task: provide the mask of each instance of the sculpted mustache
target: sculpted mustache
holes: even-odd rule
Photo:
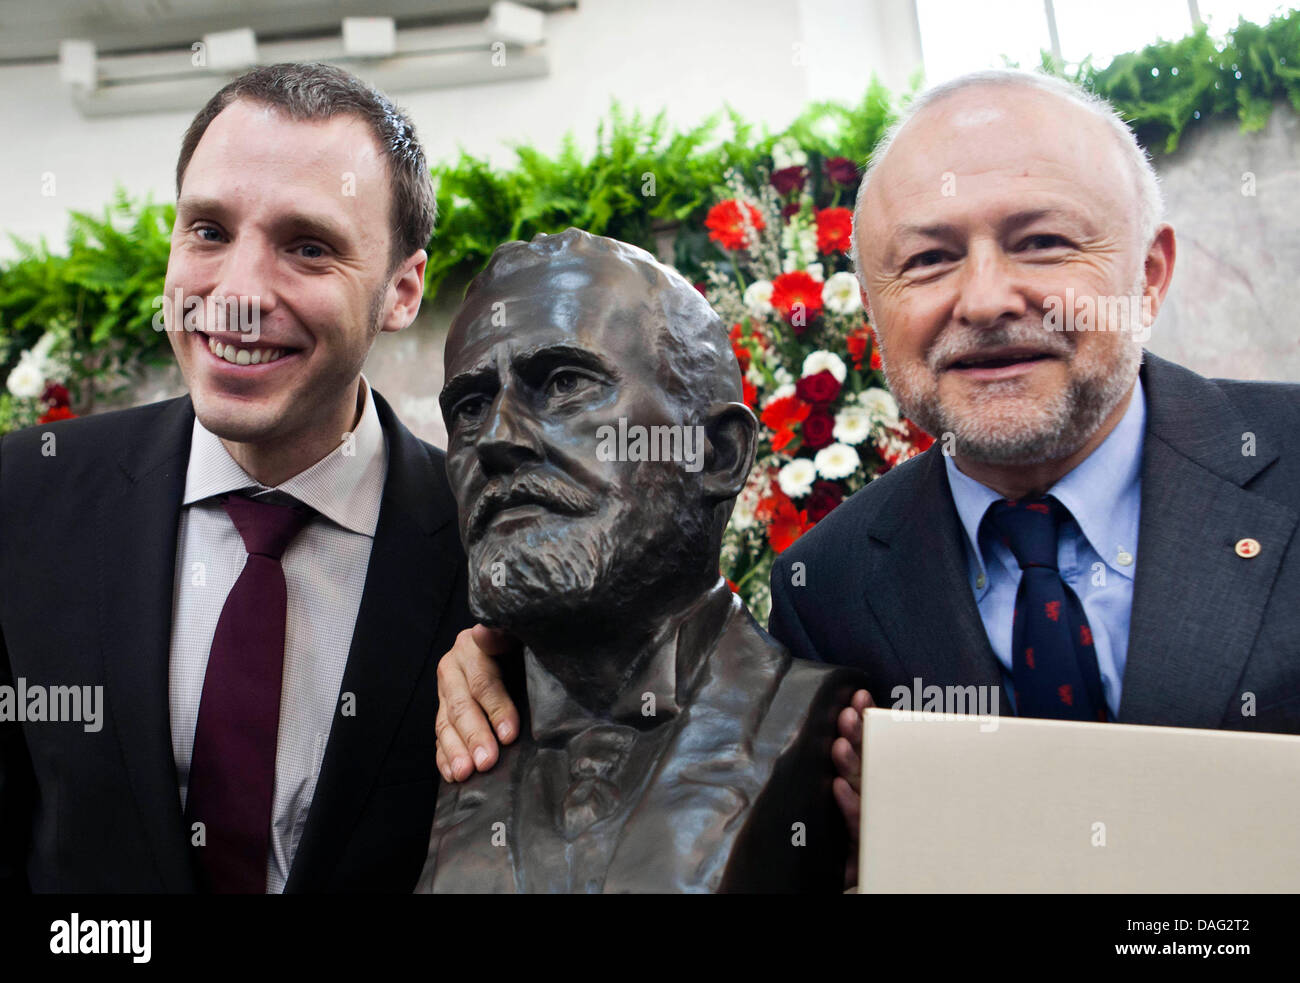
[[[939,371],[957,357],[974,355],[986,351],[1015,347],[1032,347],[1046,353],[1067,357],[1072,354],[1073,349],[1066,337],[1060,333],[1046,331],[1042,326],[1024,325],[990,330],[981,330],[959,333],[950,332],[941,337],[930,351],[927,361],[931,371]]]
[[[471,529],[477,530],[499,511],[519,505],[538,504],[560,513],[578,515],[594,512],[597,506],[596,498],[583,489],[556,479],[527,475],[507,484],[503,482],[486,486],[471,514],[469,525]]]

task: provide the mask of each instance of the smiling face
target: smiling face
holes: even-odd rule
[[[238,99],[212,120],[187,166],[178,202],[164,292],[170,305],[177,297],[236,299],[246,311],[257,305],[257,328],[201,317],[195,330],[180,330],[184,310],[167,311],[168,334],[202,425],[226,440],[255,445],[298,440],[316,434],[336,443],[353,419],[360,369],[378,331],[404,328],[418,311],[423,269],[422,251],[388,274],[391,185],[376,139],[361,119],[343,115],[326,121],[297,122],[261,104]]]
[[[877,169],[859,206],[858,257],[890,387],[904,412],[933,435],[954,434],[957,456],[996,464],[1027,464],[1066,458],[1083,446],[1131,390],[1140,364],[1141,302],[1136,317],[1126,318],[1129,297],[1145,295],[1152,313],[1164,290],[1146,286],[1147,244],[1139,241],[1136,178],[1116,138],[1101,119],[1053,94],[1019,87],[979,86],[939,99],[906,125]],[[1101,312],[1088,331],[1049,330],[1058,305],[1080,309],[1085,297]]]
[[[699,570],[704,569],[704,587],[716,576],[716,548],[711,578],[708,560],[713,502],[706,502],[705,475],[689,473],[679,461],[623,461],[600,453],[603,427],[684,425],[688,412],[664,389],[652,295],[646,278],[623,260],[586,256],[535,265],[497,276],[472,292],[452,324],[445,351],[447,383],[440,397],[448,430],[448,473],[459,507],[461,535],[469,557],[471,610],[487,622],[521,632],[558,624],[570,634],[652,617],[657,610],[671,607],[678,594],[700,591]]]

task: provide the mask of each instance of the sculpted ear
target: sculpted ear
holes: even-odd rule
[[[756,452],[758,433],[758,422],[751,410],[744,403],[730,402],[712,407],[704,424],[708,445],[704,468],[704,488],[706,494],[713,502],[733,498],[742,491],[747,482]]]

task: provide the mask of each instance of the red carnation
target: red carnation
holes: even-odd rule
[[[870,369],[880,371],[883,367],[883,363],[878,348],[873,348],[870,359]]]
[[[774,431],[784,428],[803,421],[809,414],[811,407],[796,396],[792,395],[772,400],[763,411],[760,418],[763,424]]]
[[[38,423],[43,424],[49,423],[57,421],[75,418],[76,415],[72,412],[68,406],[54,406],[50,408],[38,418]]]
[[[824,369],[812,375],[801,379],[796,384],[796,393],[798,397],[810,403],[823,406],[833,401],[840,392],[841,384],[829,370]]]
[[[780,554],[796,541],[810,526],[807,513],[798,511],[790,500],[781,496],[785,499],[777,505],[768,528],[769,541],[775,553]]]
[[[843,501],[843,490],[838,483],[825,480],[818,480],[813,485],[807,504],[808,518],[813,522],[818,522],[837,507]]]
[[[855,369],[860,370],[870,342],[870,330],[865,325],[849,333],[846,339],[846,345],[847,351],[851,358]]]
[[[802,166],[792,166],[772,172],[770,180],[772,185],[782,197],[787,197],[791,194],[802,190],[808,174]]]
[[[819,210],[816,215],[818,251],[824,254],[835,252],[847,253],[850,249],[852,226],[852,212],[849,208],[837,207]]]
[[[823,165],[824,173],[835,183],[845,187],[851,187],[858,183],[858,167],[852,160],[841,156],[828,158]]]
[[[729,198],[713,206],[707,214],[705,224],[709,231],[709,237],[725,249],[732,250],[746,249],[748,245],[748,232],[745,226],[745,213],[755,232],[760,231],[766,227],[760,211],[752,205]],[[741,207],[742,203],[746,211],[742,214]]]
[[[797,336],[822,312],[822,283],[807,272],[799,270],[781,274],[774,278],[770,302],[792,328]]]
[[[818,407],[810,412],[807,418],[803,421],[802,428],[805,447],[810,450],[818,450],[830,444],[833,439],[834,420],[824,408]]]
[[[742,397],[745,405],[754,410],[757,398],[757,389],[748,379],[742,376]]]

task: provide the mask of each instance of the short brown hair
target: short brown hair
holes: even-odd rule
[[[389,276],[402,260],[428,244],[436,218],[436,201],[425,156],[410,119],[382,93],[338,67],[322,63],[281,63],[253,69],[228,83],[209,100],[192,121],[183,139],[176,171],[177,196],[194,151],[212,120],[234,101],[243,99],[274,107],[295,121],[326,120],[342,114],[357,116],[369,124],[387,162],[391,184]]]

